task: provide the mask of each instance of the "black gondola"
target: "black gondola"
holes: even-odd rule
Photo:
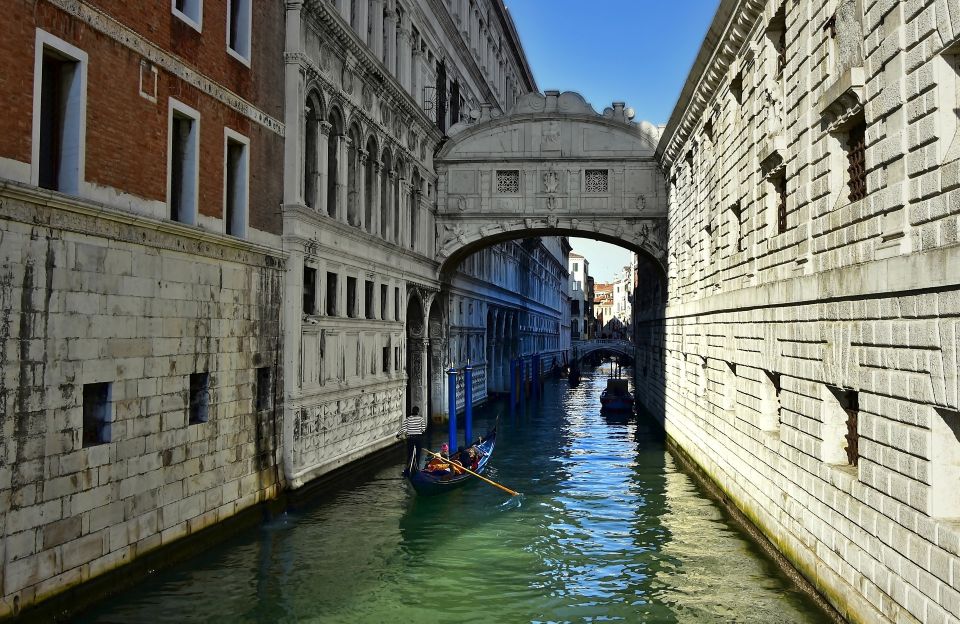
[[[409,481],[417,493],[423,495],[433,495],[443,493],[461,485],[474,477],[470,473],[464,472],[457,474],[453,472],[437,472],[418,467],[418,468],[409,472]],[[495,446],[497,428],[496,424],[485,436],[481,438],[471,447],[479,453],[480,457],[475,468],[468,462],[461,461],[461,456],[466,457],[466,449],[453,455],[452,459],[469,468],[474,472],[482,474],[489,461]]]

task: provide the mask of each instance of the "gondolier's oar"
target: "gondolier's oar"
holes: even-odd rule
[[[450,458],[446,458],[439,454],[433,452],[428,449],[422,449],[432,456],[448,462],[483,481],[504,491],[513,496],[518,496],[519,493],[493,481],[463,466]]]

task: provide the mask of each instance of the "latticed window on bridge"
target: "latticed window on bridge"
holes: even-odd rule
[[[851,203],[865,198],[866,194],[865,140],[866,125],[864,121],[859,121],[849,131],[847,139],[848,179],[848,185],[849,189],[848,198]]]
[[[604,169],[600,170],[585,170],[585,192],[590,193],[608,193],[608,171]]]
[[[508,170],[506,171],[497,171],[497,192],[502,194],[509,193],[519,193],[519,170]]]

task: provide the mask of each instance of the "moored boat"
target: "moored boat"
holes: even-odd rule
[[[628,388],[628,380],[613,378],[608,380],[606,389],[601,393],[600,400],[602,409],[609,411],[631,411],[633,407],[634,399]]]
[[[449,470],[439,470],[431,469],[431,463],[429,460],[424,467],[409,471],[408,477],[412,486],[418,494],[425,495],[441,494],[463,484],[474,477],[466,471],[459,472],[455,467]],[[496,438],[496,425],[483,437],[479,438],[475,444],[454,454],[451,459],[477,473],[482,475],[491,457],[494,449]],[[476,461],[468,459],[471,449],[475,453]]]

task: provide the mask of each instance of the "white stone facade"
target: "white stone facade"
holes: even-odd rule
[[[960,165],[951,149],[957,129],[956,43],[960,34],[960,8],[955,2],[724,0],[657,150],[670,181],[669,294],[663,317],[645,307],[635,332],[646,354],[638,368],[638,396],[665,425],[668,434],[844,615],[855,622],[957,622],[960,615],[960,401],[956,360],[960,252],[955,205]]]

